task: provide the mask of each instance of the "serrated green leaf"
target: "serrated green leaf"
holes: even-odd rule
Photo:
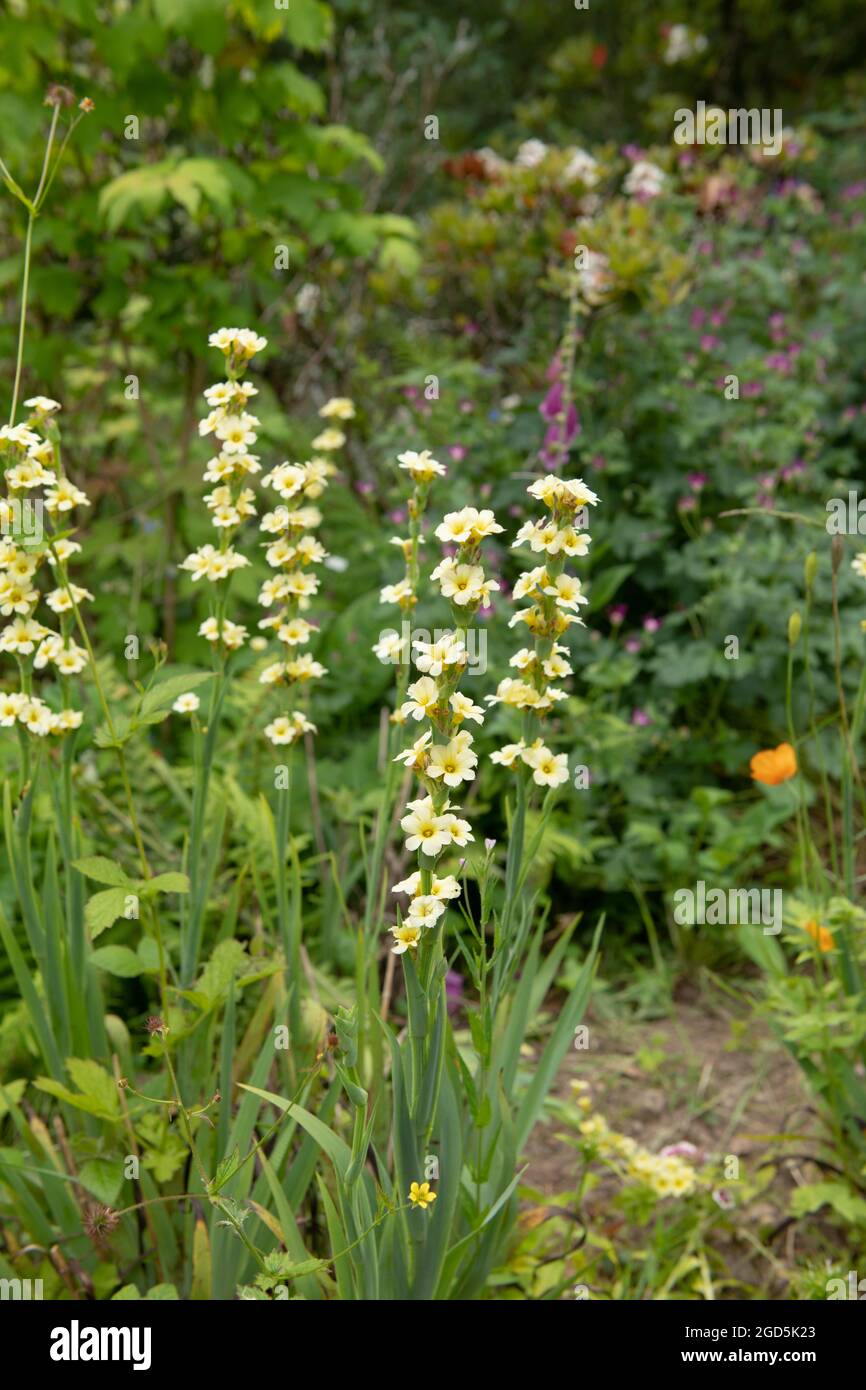
[[[79,1091],[75,1092],[61,1083],[45,1077],[37,1078],[33,1083],[36,1088],[60,1099],[77,1109],[112,1122],[120,1118],[120,1107],[115,1083],[105,1070],[97,1062],[87,1059],[68,1058],[66,1064],[75,1084],[79,1086]]]
[[[169,676],[151,687],[142,698],[135,717],[138,722],[149,722],[153,716],[163,717],[169,713],[172,704],[181,695],[192,691],[204,683],[213,679],[213,672],[194,671],[189,673]]]
[[[73,866],[86,877],[97,882],[113,886],[125,886],[134,887],[134,883],[117,863],[104,856],[96,855],[81,858],[73,861]]]
[[[818,1211],[821,1207],[828,1205],[847,1222],[853,1225],[866,1225],[866,1200],[856,1194],[844,1182],[823,1182],[804,1185],[796,1189],[791,1196],[791,1210],[793,1215],[800,1216]]]
[[[123,1174],[120,1160],[112,1160],[100,1157],[87,1160],[80,1165],[78,1175],[85,1188],[103,1204],[110,1207],[114,1206],[120,1193],[123,1180]]]
[[[138,890],[142,896],[149,896],[156,893],[177,893],[184,894],[190,892],[190,880],[186,874],[178,872],[167,872],[146,880],[142,880],[138,885]]]
[[[94,939],[115,922],[119,917],[123,916],[130,892],[127,888],[111,888],[98,893],[88,900],[85,910],[85,921],[90,930],[92,939]]]
[[[119,945],[108,945],[91,952],[91,962],[100,969],[120,978],[134,978],[144,973],[145,967],[138,955],[128,947]]]

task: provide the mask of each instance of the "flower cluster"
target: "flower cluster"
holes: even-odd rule
[[[414,484],[413,492],[408,501],[409,537],[392,537],[390,543],[400,548],[405,562],[405,576],[396,583],[383,586],[379,600],[385,604],[396,604],[407,614],[416,606],[419,568],[419,547],[424,543],[421,534],[421,524],[428,500],[430,486],[434,479],[447,473],[446,467],[433,458],[429,449],[420,452],[408,451],[398,455],[399,468],[408,473]],[[372,649],[382,662],[409,659],[403,651],[402,638],[389,633]]]
[[[55,417],[60,403],[43,396],[35,396],[24,402],[29,414],[24,423],[0,427],[0,451],[8,494],[0,503],[0,613],[7,621],[0,632],[0,650],[17,658],[21,688],[0,695],[0,726],[18,726],[37,737],[63,735],[80,726],[83,714],[70,706],[69,679],[82,671],[89,658],[85,649],[77,645],[72,633],[79,604],[94,597],[89,591],[70,582],[67,571],[68,560],[82,549],[78,542],[69,538],[69,517],[75,507],[90,505],[86,495],[63,474],[59,431]],[[53,665],[60,683],[62,708],[55,713],[33,689],[33,674]],[[59,632],[43,624],[35,613],[41,597],[59,621]],[[37,575],[44,562],[53,571],[50,590],[43,595],[37,584]]]
[[[595,1112],[578,1124],[580,1132],[602,1158],[607,1159],[622,1177],[649,1187],[660,1198],[689,1196],[698,1187],[698,1175],[693,1165],[686,1161],[686,1155],[699,1160],[701,1154],[693,1145],[686,1143],[667,1146],[657,1154],[638,1144],[633,1138],[610,1129],[603,1115]],[[581,1096],[577,1104],[585,1111],[590,1108],[589,1097]],[[574,1088],[585,1088],[585,1083],[573,1083]]]
[[[250,561],[234,548],[233,541],[247,517],[257,514],[248,480],[261,470],[258,456],[249,450],[256,443],[258,419],[246,409],[258,388],[242,378],[252,358],[267,345],[267,340],[248,329],[223,328],[209,336],[209,345],[224,353],[226,378],[206,388],[204,395],[210,410],[199,423],[200,437],[213,436],[216,452],[209,461],[202,478],[214,487],[204,498],[218,536],[218,545],[204,544],[185,558],[179,567],[189,572],[194,583],[204,579],[212,587],[211,613],[199,629],[199,633],[224,657],[243,645],[248,633],[245,627],[228,619],[225,612],[229,581],[234,571],[248,565]]]
[[[587,507],[598,503],[598,496],[579,479],[565,480],[550,476],[534,481],[527,491],[548,509],[545,517],[523,523],[513,544],[543,558],[541,563],[524,572],[514,587],[514,600],[529,600],[529,605],[516,611],[509,626],[524,624],[533,639],[533,647],[522,647],[509,661],[517,674],[501,680],[495,694],[487,697],[489,704],[501,703],[524,713],[524,737],[491,754],[492,761],[511,768],[524,764],[531,768],[536,784],[554,787],[568,779],[567,755],[553,754],[540,738],[528,739],[529,716],[543,716],[567,695],[556,682],[572,674],[567,648],[560,640],[573,624],[583,625],[578,609],[588,602],[579,580],[565,570],[566,558],[587,555],[591,537],[584,530]]]
[[[317,627],[304,616],[320,585],[312,567],[327,559],[327,552],[313,533],[322,521],[321,511],[314,503],[323,493],[337,469],[328,455],[345,445],[345,433],[335,424],[329,422],[313,441],[313,448],[320,452],[304,463],[284,462],[267,474],[262,483],[274,490],[280,500],[277,506],[262,518],[261,529],[266,536],[265,556],[274,574],[263,583],[258,602],[272,610],[258,625],[274,634],[282,649],[280,659],[264,667],[259,680],[267,686],[284,686],[292,693],[328,673],[305,649]],[[301,710],[291,707],[267,724],[265,734],[274,745],[289,745],[316,728]],[[354,403],[347,398],[331,398],[318,413],[326,422],[351,420],[355,415]],[[287,703],[293,706],[293,698],[287,695]]]
[[[597,1114],[582,1122],[579,1127],[584,1137],[590,1140],[602,1156],[624,1162],[625,1176],[650,1187],[658,1197],[687,1196],[695,1190],[697,1180],[693,1167],[675,1154],[655,1153],[637,1144],[634,1139],[610,1130],[603,1116]]]
[[[457,688],[468,663],[466,625],[482,605],[488,605],[491,591],[499,585],[487,579],[479,562],[481,541],[502,531],[491,511],[468,507],[445,516],[435,533],[438,539],[456,550],[435,568],[432,575],[451,604],[454,630],[416,636],[412,642],[412,655],[420,675],[406,690],[406,699],[397,712],[398,721],[412,720],[426,725],[412,744],[396,756],[416,776],[424,794],[409,802],[401,822],[407,852],[418,854],[418,870],[391,890],[409,897],[406,915],[392,930],[395,954],[417,949],[424,929],[434,927],[445,912],[449,901],[459,896],[460,888],[453,875],[436,875],[439,857],[455,846],[464,847],[474,838],[468,821],[458,814],[460,808],[452,803],[451,793],[473,779],[478,760],[466,722],[483,723],[484,711]]]
[[[478,552],[482,540],[504,530],[497,522],[491,510],[466,507],[459,511],[447,514],[436,530],[436,536],[443,544],[457,547],[455,555],[444,558],[432,573],[431,578],[438,581],[442,595],[458,609],[475,611],[480,606],[490,606],[491,591],[500,587],[497,581],[486,578],[483,568],[478,562]]]

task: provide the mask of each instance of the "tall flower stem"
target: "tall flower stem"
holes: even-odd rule
[[[9,420],[10,425],[14,424],[22,373],[25,341],[33,230],[45,191],[49,162],[60,112],[60,105],[54,105],[43,161],[39,185],[32,202],[24,200],[27,211],[27,225],[25,238],[20,311],[15,373]]]
[[[187,988],[191,985],[197,968],[200,951],[207,898],[207,885],[204,881],[203,862],[204,829],[209,788],[223,705],[227,687],[225,664],[218,664],[212,685],[207,725],[202,734],[196,737],[197,760],[191,817],[187,869],[190,880],[190,907],[183,934],[181,958],[181,980]]]

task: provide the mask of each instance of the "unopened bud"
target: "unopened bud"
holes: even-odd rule
[[[835,576],[842,562],[844,551],[844,537],[840,534],[834,534],[831,545],[832,570]]]
[[[788,641],[791,648],[795,647],[800,637],[802,626],[802,620],[799,611],[795,611],[791,613],[788,622]]]
[[[818,557],[817,552],[811,551],[806,558],[804,566],[804,571],[805,585],[807,593],[811,590],[817,573],[818,565]]]

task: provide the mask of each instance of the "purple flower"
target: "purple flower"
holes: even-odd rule
[[[793,367],[788,355],[784,352],[770,354],[765,360],[765,365],[768,369],[776,371],[784,375],[788,375]]]
[[[659,619],[653,615],[646,615],[643,620],[643,626],[645,631],[653,633],[659,630],[661,623]]]
[[[549,422],[554,422],[562,409],[563,399],[563,390],[561,381],[556,381],[549,391],[539,407],[539,411],[544,419]]]
[[[448,970],[445,977],[446,993],[446,1003],[449,1013],[457,1012],[463,1005],[465,1001],[463,990],[463,977],[458,971]]]
[[[681,512],[689,512],[695,510],[697,503],[696,497],[687,495],[677,500],[677,510]]]
[[[640,708],[636,708],[632,711],[631,722],[632,725],[638,727],[645,727],[651,725],[653,721],[647,712]]]
[[[461,462],[466,456],[468,451],[466,447],[460,444],[456,444],[448,447],[447,451],[450,457],[456,462]]]
[[[700,472],[692,472],[687,475],[688,482],[693,491],[698,493],[702,491],[708,480],[707,474]]]
[[[551,382],[558,380],[561,376],[561,368],[559,354],[555,354],[546,370],[546,379]]]
[[[611,624],[617,626],[621,625],[628,613],[628,605],[621,603],[611,606],[607,611],[607,615]]]
[[[374,484],[368,481],[360,480],[356,482],[355,487],[357,492],[362,495],[368,495],[374,491]]]
[[[544,445],[538,456],[546,468],[556,467],[561,450],[568,449],[581,428],[576,408],[572,402],[568,407],[564,427],[558,419],[548,425],[544,438]]]
[[[626,651],[632,654],[638,654],[641,650],[641,642],[639,637],[635,636],[631,636],[625,641],[624,646]]]
[[[712,1191],[711,1195],[714,1202],[723,1210],[728,1211],[733,1209],[735,1204],[732,1196],[727,1189],[717,1188]]]

